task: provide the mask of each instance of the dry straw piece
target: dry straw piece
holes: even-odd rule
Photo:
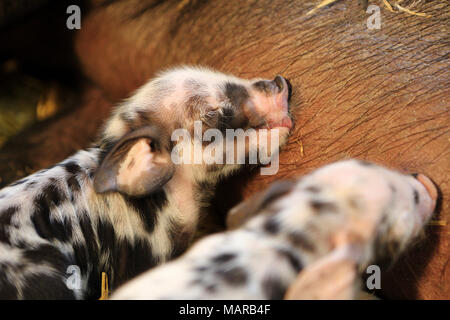
[[[400,4],[406,1],[402,0],[394,0],[396,1],[381,0],[384,6],[391,12],[403,12],[412,15],[423,17],[432,17],[424,13],[414,11],[411,9],[423,0],[416,0],[409,4],[405,5]],[[322,0],[318,5],[307,13],[308,16],[314,13],[318,10],[324,7],[339,1],[341,0]],[[369,1],[366,0],[361,1],[365,7]]]
[[[446,226],[447,224],[446,220],[431,220],[429,223],[429,225],[434,226]]]
[[[101,298],[100,296],[99,300],[108,300],[109,296],[108,279],[107,274],[104,272],[102,272],[101,292]]]

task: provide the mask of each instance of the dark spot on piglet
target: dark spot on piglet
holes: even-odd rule
[[[187,78],[189,79],[186,79],[183,85],[186,90],[190,92],[197,92],[203,89],[203,90],[207,90],[207,85],[204,83],[192,78]]]
[[[84,238],[85,246],[83,249],[86,250],[87,256],[89,261],[98,261],[98,242],[93,230],[92,223],[88,217],[88,213],[84,210],[79,213],[79,226]],[[77,256],[77,252],[74,253],[78,262]],[[75,247],[74,250],[75,251]]]
[[[72,227],[70,221],[66,220],[62,222],[51,218],[51,209],[60,204],[63,198],[63,195],[55,184],[50,184],[43,189],[42,193],[37,196],[34,201],[35,209],[32,215],[31,220],[37,233],[41,238],[49,240],[56,239],[63,242],[69,240],[72,234]]]
[[[364,160],[357,160],[358,163],[363,166],[374,166],[374,164],[368,161]]]
[[[310,203],[310,205],[315,212],[320,213],[336,213],[338,210],[338,208],[336,204],[332,202],[320,200],[311,200]]]
[[[165,191],[159,190],[148,196],[143,198],[125,197],[124,198],[129,206],[135,210],[138,215],[141,219],[146,230],[149,233],[153,232],[158,218],[158,212],[166,205],[167,201],[167,197]]]
[[[88,257],[89,251],[87,246],[81,245],[77,243],[76,242],[73,246],[73,252],[76,263],[80,268],[81,273],[86,276],[88,269],[88,263],[89,265]]]
[[[208,267],[204,266],[197,266],[194,268],[194,272],[202,273],[208,270]]]
[[[116,236],[115,231],[113,226],[109,221],[103,220],[99,220],[97,224],[97,232],[99,243],[103,244],[100,247],[101,251],[107,253],[114,252],[114,251],[116,244]],[[89,232],[91,231],[88,228]]]
[[[0,226],[0,242],[2,242],[10,245],[11,243],[10,239],[9,238],[9,233],[7,232],[7,228],[3,227],[5,226]]]
[[[232,253],[225,253],[218,255],[212,258],[212,260],[214,263],[218,263],[220,264],[228,262],[232,260],[236,257],[236,254]]]
[[[246,271],[241,267],[232,267],[234,268],[226,269],[220,269],[216,271],[217,276],[218,276],[224,280],[227,284],[235,286],[242,285],[244,285],[247,280],[248,276]]]
[[[25,178],[20,180],[19,180],[10,184],[9,187],[20,185],[28,181],[29,180]]]
[[[225,94],[226,96],[229,100],[232,105],[237,106],[241,106],[249,97],[248,91],[247,90],[244,86],[228,82],[228,83],[225,84]]]
[[[205,290],[210,293],[213,293],[217,291],[217,284],[209,284],[205,286]]]
[[[81,171],[81,167],[79,165],[72,161],[69,162],[62,165],[68,173],[72,174],[76,174],[80,172]]]
[[[389,183],[389,187],[392,193],[395,194],[397,191],[394,185],[390,184]]]
[[[278,249],[277,252],[281,257],[282,258],[287,260],[295,272],[298,272],[302,270],[303,268],[303,264],[297,256],[292,252],[286,249]]]
[[[171,244],[172,251],[170,257],[172,259],[177,257],[181,255],[186,250],[189,245],[191,239],[192,233],[188,231],[184,230],[184,226],[178,222],[172,219],[170,219],[169,237]]]
[[[53,205],[58,206],[64,199],[64,195],[62,192],[55,183],[56,183],[55,179],[50,179],[50,183],[46,186],[44,188],[42,191],[41,197],[42,201],[46,202],[46,205],[49,206]]]
[[[0,278],[0,300],[17,300],[18,298],[18,291],[15,285],[8,280],[7,277],[3,276],[1,277]],[[0,263],[0,271],[2,274],[6,274],[8,267]]]
[[[385,211],[379,225],[384,226],[379,229],[376,235],[373,243],[374,263],[380,266],[381,270],[386,270],[390,268],[396,260],[395,258],[400,251],[401,247],[401,243],[396,239],[392,237],[392,229],[393,225],[389,222],[389,212]]]
[[[25,277],[23,281],[23,285],[21,289],[22,293],[22,298],[26,300],[71,300],[75,299],[73,291],[68,288],[64,279],[63,276],[58,275],[36,274],[30,274]]]
[[[36,181],[31,181],[26,185],[26,189],[33,187],[35,184],[36,186]]]
[[[0,212],[0,242],[11,244],[9,237],[9,233],[7,229],[11,223],[11,220],[14,214],[19,210],[19,206],[12,206]]]
[[[295,230],[297,231],[290,232],[287,236],[288,240],[295,246],[300,248],[306,251],[312,251],[316,248],[312,240],[303,232],[299,230]]]
[[[282,283],[281,279],[277,278],[274,276],[269,276],[262,281],[262,289],[264,293],[266,298],[272,300],[279,300],[283,299],[284,296],[287,289],[286,285]]]
[[[204,279],[201,277],[197,278],[195,278],[190,281],[189,284],[192,285],[204,285]]]
[[[11,219],[14,214],[19,210],[19,206],[12,206],[5,209],[0,212],[0,225],[7,225],[11,223]]]
[[[320,187],[312,185],[313,186],[309,186],[305,188],[305,191],[315,194],[320,193],[321,190]]]
[[[415,188],[413,191],[413,195],[415,204],[419,204],[420,200],[419,194],[417,190]]]
[[[243,113],[240,108],[227,108],[222,108],[222,113],[218,113],[217,125],[217,129],[221,131],[222,133],[226,134],[226,129],[232,129],[243,128],[248,125],[248,120]]]
[[[45,263],[50,265],[61,272],[65,272],[68,262],[64,255],[56,248],[53,245],[44,244],[34,249],[28,249],[23,252],[23,257],[28,260],[28,262],[35,264],[41,265]]]
[[[71,175],[67,180],[67,184],[70,191],[71,199],[72,202],[74,199],[74,195],[81,190],[81,187],[77,178],[76,175]]]
[[[252,86],[258,91],[263,92],[267,94],[273,93],[274,91],[274,87],[275,87],[273,83],[267,80],[262,80],[260,81],[254,82]]]
[[[267,191],[263,193],[263,197],[261,202],[259,206],[258,207],[258,211],[274,202],[276,200],[290,193],[294,188],[297,182],[289,180],[285,180],[283,181],[279,181],[271,185]]]
[[[264,230],[269,233],[271,234],[275,234],[279,232],[280,226],[278,222],[275,218],[276,217],[270,216],[265,222],[263,226]]]

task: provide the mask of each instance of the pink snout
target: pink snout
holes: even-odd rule
[[[428,205],[424,208],[422,213],[425,220],[427,220],[431,215],[434,211],[438,197],[438,192],[437,188],[433,182],[426,176],[422,174],[413,174],[414,177],[422,184],[425,189],[427,194],[431,200]]]
[[[434,207],[436,204],[436,203],[438,196],[438,192],[436,187],[432,181],[426,176],[422,174],[418,174],[417,176],[417,180],[423,184],[434,203]]]
[[[266,128],[270,129],[280,127],[291,129],[293,125],[292,120],[289,115],[289,104],[292,94],[292,86],[288,80],[278,74],[273,80],[260,80],[253,83],[250,90],[251,92],[251,98],[249,102],[245,107],[245,111],[249,118],[251,123],[256,127],[261,128]]]

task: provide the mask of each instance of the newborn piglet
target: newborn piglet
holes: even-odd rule
[[[254,79],[248,80],[200,67],[179,67],[162,73],[144,85],[132,96],[117,106],[101,132],[99,140],[89,149],[80,151],[60,163],[31,175],[0,190],[0,299],[98,299],[102,272],[108,275],[109,288],[113,289],[144,271],[180,255],[189,245],[201,217],[205,214],[218,182],[241,169],[246,160],[266,146],[264,155],[277,160],[278,149],[286,140],[292,126],[288,108],[291,91],[288,81],[278,75],[272,80]],[[245,139],[224,139],[229,132],[252,132],[270,139],[270,149],[265,139],[254,139],[247,144]],[[235,148],[242,151],[229,161],[222,160]]]
[[[347,160],[323,167],[300,179],[275,183],[267,190],[239,205],[230,212],[230,220],[237,216],[247,221],[234,230],[210,236],[198,242],[184,255],[172,262],[143,274],[126,284],[113,295],[113,299],[278,299],[289,298],[312,299],[353,299],[359,292],[359,275],[368,265],[387,255],[393,260],[416,239],[429,219],[435,207],[438,190],[425,175],[405,175],[370,163],[357,160]]]

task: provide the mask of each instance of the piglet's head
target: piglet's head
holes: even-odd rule
[[[433,183],[424,175],[405,175],[364,161],[350,160],[335,163],[321,168],[298,180],[277,182],[265,191],[253,196],[230,211],[227,223],[230,228],[235,228],[245,224],[246,229],[262,231],[267,235],[276,238],[297,248],[305,266],[287,292],[285,299],[354,299],[360,290],[360,273],[371,262],[378,264],[391,263],[422,232],[436,205],[437,190]]]
[[[265,137],[265,155],[271,157],[286,140],[292,126],[288,105],[292,92],[291,84],[280,75],[271,80],[254,79],[248,80],[202,68],[184,67],[170,70],[160,74],[141,88],[131,97],[118,106],[104,128],[100,144],[104,156],[94,177],[94,185],[97,192],[117,191],[134,196],[143,196],[166,184],[177,171],[194,169],[195,179],[212,182],[242,166],[249,155],[259,151]],[[230,131],[243,133],[244,140],[238,139],[236,135],[229,135]],[[182,163],[174,162],[173,154],[184,157]],[[246,134],[250,131],[259,136],[253,140]],[[232,158],[227,158],[231,145],[234,152]],[[238,154],[238,149],[245,150]],[[231,136],[233,143],[229,144]],[[258,135],[265,132],[265,136]]]
[[[319,212],[324,213],[322,218],[317,219],[317,227],[327,235],[328,243],[332,248],[354,245],[361,247],[363,251],[361,258],[362,266],[371,261],[379,263],[393,262],[397,256],[416,240],[418,236],[422,233],[436,206],[437,193],[435,185],[425,175],[416,175],[404,174],[364,161],[353,160],[335,163],[318,170],[302,181],[303,187],[309,190],[323,186],[313,199],[312,208],[315,202],[318,209],[309,211],[313,214]],[[333,211],[339,212],[340,218],[333,217]]]
[[[359,252],[354,258],[359,265],[364,266],[370,261],[381,262],[392,261],[420,235],[434,210],[437,196],[436,188],[429,178],[422,175],[405,175],[368,162],[353,160],[334,163],[321,168],[298,180],[278,182],[265,191],[240,204],[229,213],[228,220],[229,227],[236,227],[248,220],[251,226],[260,227],[277,236],[286,237],[289,242],[298,245],[305,257],[314,260],[336,250],[348,247],[358,248]],[[249,219],[253,216],[259,216],[254,219]]]

